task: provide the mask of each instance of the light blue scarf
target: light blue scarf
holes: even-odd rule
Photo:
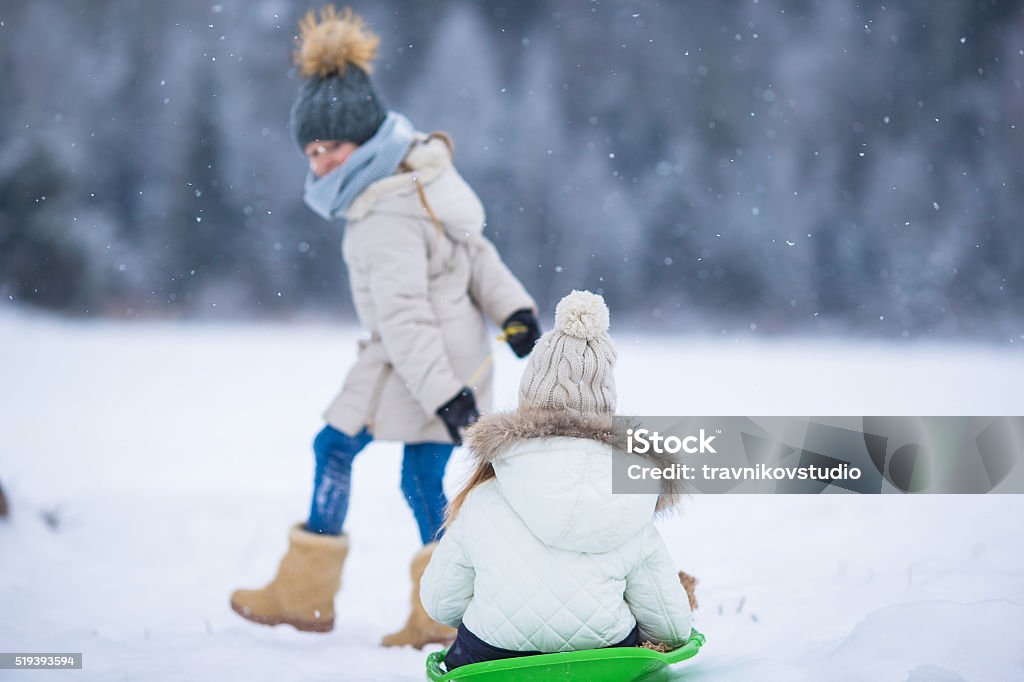
[[[326,220],[341,217],[353,200],[371,184],[395,173],[413,141],[414,129],[409,120],[399,113],[390,111],[375,135],[357,148],[342,165],[318,179],[310,170],[307,175],[304,188],[304,201],[309,208]]]

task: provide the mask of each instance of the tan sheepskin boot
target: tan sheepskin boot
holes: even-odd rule
[[[426,612],[419,598],[420,585],[423,574],[438,543],[430,543],[422,548],[414,557],[411,564],[412,591],[411,612],[404,627],[399,631],[383,638],[382,645],[387,647],[396,646],[412,646],[418,649],[429,643],[439,643],[447,645],[454,641],[457,630],[433,621]]]
[[[332,536],[304,531],[304,524],[298,524],[290,530],[288,551],[281,561],[274,579],[265,588],[254,590],[236,590],[231,597],[231,608],[245,619],[264,625],[290,624],[299,630],[313,632],[330,632],[334,624],[334,598],[340,586],[341,570],[349,549],[348,536]]]

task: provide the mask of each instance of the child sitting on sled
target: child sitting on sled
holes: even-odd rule
[[[686,643],[691,631],[691,607],[667,549],[653,522],[656,511],[667,507],[677,498],[671,489],[657,495],[612,494],[612,451],[624,448],[624,436],[612,427],[616,398],[613,370],[617,354],[607,332],[610,316],[601,296],[575,290],[557,305],[555,327],[538,341],[521,380],[518,411],[487,415],[468,430],[467,443],[478,463],[473,476],[449,506],[446,531],[422,578],[420,594],[424,608],[435,621],[459,628],[444,662],[448,670],[472,663],[531,654],[636,645],[645,640],[671,649]]]

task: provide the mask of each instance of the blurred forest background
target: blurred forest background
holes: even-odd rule
[[[967,337],[1007,342],[1024,336],[1024,1],[747,0],[724,2],[500,2],[367,0],[350,2],[383,38],[375,76],[389,106],[408,115],[421,130],[446,129],[456,140],[456,164],[486,202],[489,235],[550,316],[554,302],[573,287],[603,291],[618,323],[644,329],[854,334],[892,338]],[[275,1],[4,0],[0,8],[0,307],[35,307],[79,317],[245,319],[350,318],[351,307],[340,250],[341,224],[319,220],[301,201],[305,164],[287,129],[288,112],[300,82],[290,60],[298,18],[315,3]]]

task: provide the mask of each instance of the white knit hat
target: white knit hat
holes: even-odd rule
[[[544,334],[535,345],[520,382],[520,406],[538,409],[566,409],[585,414],[613,414],[617,405],[613,371],[617,356],[615,348],[607,332],[609,325],[609,311],[602,297],[587,291],[574,291],[560,301],[555,310],[555,328]]]

